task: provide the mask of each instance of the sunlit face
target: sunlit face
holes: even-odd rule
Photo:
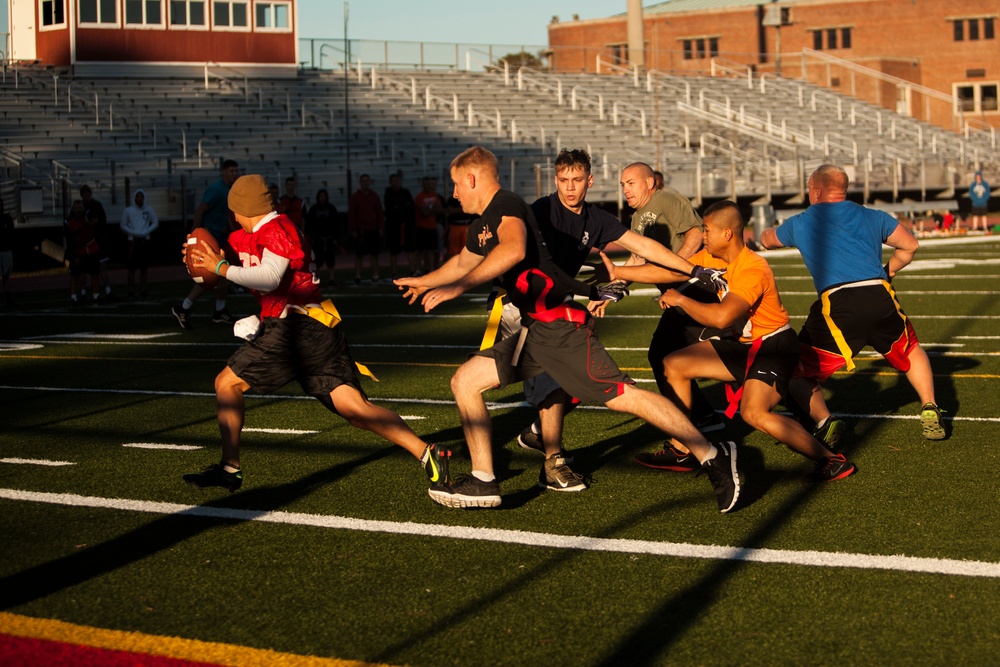
[[[702,225],[703,241],[705,250],[714,257],[719,257],[729,240],[730,236],[728,227],[718,224],[711,216],[705,218]]]
[[[452,169],[450,173],[453,184],[453,197],[461,203],[464,212],[474,214],[479,212],[470,209],[472,198],[472,188],[468,171],[463,169]]]
[[[565,168],[558,172],[555,177],[556,190],[561,203],[571,210],[578,212],[582,209],[588,189],[593,186],[593,175],[582,168],[576,167],[574,168]]]
[[[624,196],[630,207],[634,209],[639,209],[647,203],[652,194],[653,182],[653,177],[643,177],[641,168],[634,167],[624,170],[621,180],[621,185]]]

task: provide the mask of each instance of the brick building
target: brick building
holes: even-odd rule
[[[704,74],[711,72],[712,62],[733,69],[750,68],[758,74],[769,73],[804,79],[950,129],[962,130],[966,124],[1000,126],[998,103],[1000,80],[1000,0],[961,4],[952,0],[733,0],[670,0],[643,8],[644,63],[633,63],[629,57],[625,13],[601,19],[561,21],[554,17],[549,27],[550,64],[558,71],[597,71],[611,62],[671,73]]]
[[[294,75],[298,62],[295,0],[9,0],[10,22],[10,59],[17,61],[39,61],[47,65],[72,66],[78,75],[151,75],[203,68],[206,63],[269,76]]]

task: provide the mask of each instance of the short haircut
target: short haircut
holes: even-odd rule
[[[491,175],[494,179],[499,180],[498,160],[494,154],[485,148],[478,146],[474,146],[467,149],[454,158],[450,166],[451,170],[470,169],[477,169],[484,175]]]
[[[285,178],[285,184],[287,184],[291,182],[296,182],[296,177],[294,176],[290,176]]]
[[[730,200],[721,200],[710,205],[703,213],[703,219],[711,217],[716,218],[721,225],[730,229],[735,233],[741,232],[745,224],[741,213],[736,203]]]
[[[554,167],[557,174],[566,169],[581,169],[589,174],[591,171],[591,159],[589,154],[584,150],[576,149],[574,150],[565,150],[561,151],[555,160]]]
[[[626,166],[623,172],[630,169],[638,169],[641,173],[643,178],[654,178],[654,172],[652,168],[646,163],[642,162],[636,162]]]
[[[88,194],[92,194],[92,191],[89,185],[85,184],[84,184],[79,187],[79,192],[81,196]]]
[[[810,179],[816,188],[842,190],[846,192],[849,184],[849,180],[847,174],[842,168],[835,165],[825,164],[817,168],[810,177]]]
[[[222,163],[221,169],[224,170],[235,167],[238,168],[239,166],[238,162],[232,159],[225,159]]]

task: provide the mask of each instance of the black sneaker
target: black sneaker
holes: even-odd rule
[[[227,310],[223,309],[214,311],[212,318],[212,323],[223,324],[234,324],[236,320]]]
[[[816,481],[834,481],[848,477],[856,472],[856,466],[845,458],[844,454],[837,454],[831,457],[827,457],[822,459],[816,463],[816,469],[813,476]]]
[[[541,435],[535,432],[532,426],[529,426],[520,433],[517,439],[519,446],[523,449],[537,452],[545,456],[545,450]],[[573,456],[564,450],[560,450],[560,455],[564,458],[566,463],[572,463],[574,459]]]
[[[933,403],[926,403],[922,408],[920,416],[923,436],[929,440],[941,440],[946,437],[946,433],[941,423],[941,411],[939,407]]]
[[[690,472],[699,470],[701,465],[695,456],[690,452],[682,453],[670,444],[663,449],[656,452],[638,454],[634,457],[635,461],[644,466],[656,469],[683,472]]]
[[[825,445],[830,451],[835,451],[839,442],[845,434],[847,429],[846,423],[840,420],[829,417],[823,427],[817,428],[812,431],[813,437]]]
[[[446,486],[450,484],[448,463],[451,451],[439,445],[432,444],[427,446],[426,453],[426,459],[423,463],[424,469],[432,486]]]
[[[712,484],[717,498],[719,510],[724,513],[728,512],[735,506],[739,496],[740,484],[737,466],[737,457],[736,442],[713,442],[718,452],[715,458],[702,464],[701,470],[707,474]]]
[[[499,506],[501,502],[499,486],[496,480],[489,482],[484,482],[469,474],[453,483],[429,488],[429,494],[434,501],[442,505],[453,508],[491,508]]]
[[[182,329],[188,330],[191,329],[190,316],[190,312],[188,309],[184,309],[182,305],[177,305],[172,307],[172,312],[176,318]]]
[[[566,458],[561,455],[554,455],[544,461],[539,477],[538,487],[555,491],[572,492],[585,490],[587,486],[582,476],[572,471],[567,464]]]
[[[722,430],[726,427],[725,421],[714,411],[710,414],[707,414],[700,418],[695,425],[698,431],[702,433],[707,433]]]
[[[184,481],[200,488],[216,486],[225,488],[231,493],[237,490],[241,487],[243,478],[241,469],[234,472],[228,472],[223,468],[222,464],[213,464],[198,473],[187,474],[183,475]]]

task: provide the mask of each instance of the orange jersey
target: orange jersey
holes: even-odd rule
[[[772,271],[766,260],[745,246],[734,262],[728,265],[725,277],[728,283],[730,294],[734,294],[750,304],[749,320],[741,333],[741,342],[750,342],[774,332],[789,324],[789,316],[781,301]]]

